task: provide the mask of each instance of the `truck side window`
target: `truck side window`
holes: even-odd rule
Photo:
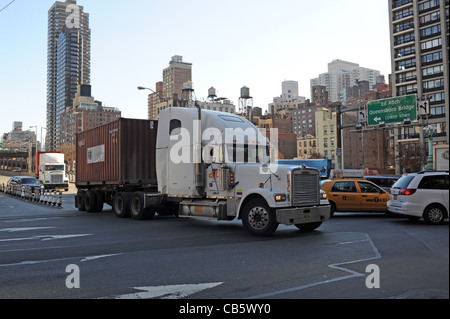
[[[180,133],[180,131],[178,130],[174,132],[174,130],[181,128],[181,121],[176,119],[174,119],[170,121],[169,134],[170,135],[176,135]]]

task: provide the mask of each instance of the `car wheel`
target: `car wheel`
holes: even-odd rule
[[[442,224],[444,221],[446,216],[446,212],[444,208],[440,205],[435,204],[427,207],[424,212],[423,216],[425,220],[428,224],[434,224],[432,225]]]

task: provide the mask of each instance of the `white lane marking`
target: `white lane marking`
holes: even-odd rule
[[[46,241],[62,239],[66,239],[80,237],[90,236],[93,234],[75,234],[71,235],[46,235],[21,238],[20,238],[0,239],[0,242],[19,241],[32,240],[41,239],[41,241]]]
[[[153,298],[164,299],[180,299],[204,290],[211,289],[224,283],[222,282],[215,283],[195,284],[173,285],[159,286],[137,287],[132,288],[136,290],[141,290],[141,292],[134,293],[121,295],[112,297],[115,299],[149,299]]]
[[[57,262],[67,260],[75,259],[79,259],[81,257],[77,256],[74,256],[76,257],[70,257],[53,259],[45,260],[25,261],[9,264],[0,264],[0,267],[21,266],[24,265],[32,265],[42,263]],[[124,253],[118,253],[120,254],[115,254],[98,256],[94,256],[86,257],[79,262],[82,262],[94,260],[101,258],[105,258],[120,255]]]
[[[52,217],[48,218],[30,218],[26,219],[8,220],[4,221],[4,223],[13,223],[28,222],[37,221],[53,219],[59,219],[59,217]]]
[[[25,231],[36,230],[47,229],[56,228],[54,227],[24,227],[22,228],[10,228],[0,229],[0,232],[10,232],[8,233],[14,232],[18,232]]]
[[[81,237],[92,236],[92,234],[75,234],[73,235],[62,235],[38,236],[36,237],[40,237],[43,238],[42,241],[48,241],[52,240],[65,239]]]
[[[368,234],[363,232],[367,239],[354,242],[368,241],[370,245],[375,256],[373,257],[366,258],[339,263],[333,264],[329,264],[328,267],[350,273],[350,275],[339,277],[333,279],[322,281],[312,283],[300,286],[277,291],[272,292],[251,297],[248,299],[255,299],[266,298],[281,294],[299,291],[308,288],[334,282],[357,277],[365,276],[365,275],[352,270],[339,266],[343,265],[350,264],[382,258],[381,255]],[[348,244],[351,242],[339,243],[342,244]]]
[[[121,255],[125,253],[117,253],[119,254],[115,254],[103,255],[93,256],[87,257],[81,260],[81,262],[89,261],[98,259],[103,258],[111,257]]]
[[[56,262],[59,261],[68,260],[76,258],[77,257],[66,257],[68,258],[63,258],[47,260],[33,261],[24,261],[16,263],[8,264],[0,264],[0,267],[8,267],[15,266],[32,265],[42,263]]]

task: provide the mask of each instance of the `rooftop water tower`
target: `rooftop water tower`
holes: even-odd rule
[[[182,93],[181,100],[186,102],[189,106],[190,103],[188,102],[191,101],[195,100],[194,93],[194,86],[192,81],[186,81],[188,82],[184,82],[182,86]]]
[[[239,111],[242,113],[246,114],[249,108],[250,110],[253,106],[253,99],[250,95],[250,89],[247,87],[245,86],[241,88],[240,92],[241,92],[239,100]]]

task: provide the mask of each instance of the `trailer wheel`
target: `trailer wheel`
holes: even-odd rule
[[[129,217],[130,213],[129,212],[129,194],[127,193],[122,192],[117,194],[116,194],[112,202],[112,208],[115,215],[120,218],[125,218]]]
[[[96,212],[97,208],[97,199],[96,192],[93,190],[88,190],[85,195],[85,202],[84,200],[86,211],[92,213],[92,212]]]
[[[85,204],[85,197],[86,191],[84,190],[79,190],[76,198],[77,202],[76,205],[79,211],[86,211]]]
[[[278,223],[276,220],[276,215],[274,211],[268,205],[264,199],[260,198],[255,198],[246,203],[243,209],[242,215],[243,225],[248,231],[254,235],[263,236],[269,236],[273,234],[278,227]]]
[[[98,191],[95,191],[96,196],[97,200],[97,206],[95,212],[102,212],[104,203],[103,197],[103,193],[102,192],[97,190]]]
[[[136,220],[140,220],[149,219],[153,218],[155,215],[155,211],[154,209],[150,207],[146,208],[144,206],[144,196],[145,196],[143,192],[136,192],[131,196],[130,211],[131,217]]]

